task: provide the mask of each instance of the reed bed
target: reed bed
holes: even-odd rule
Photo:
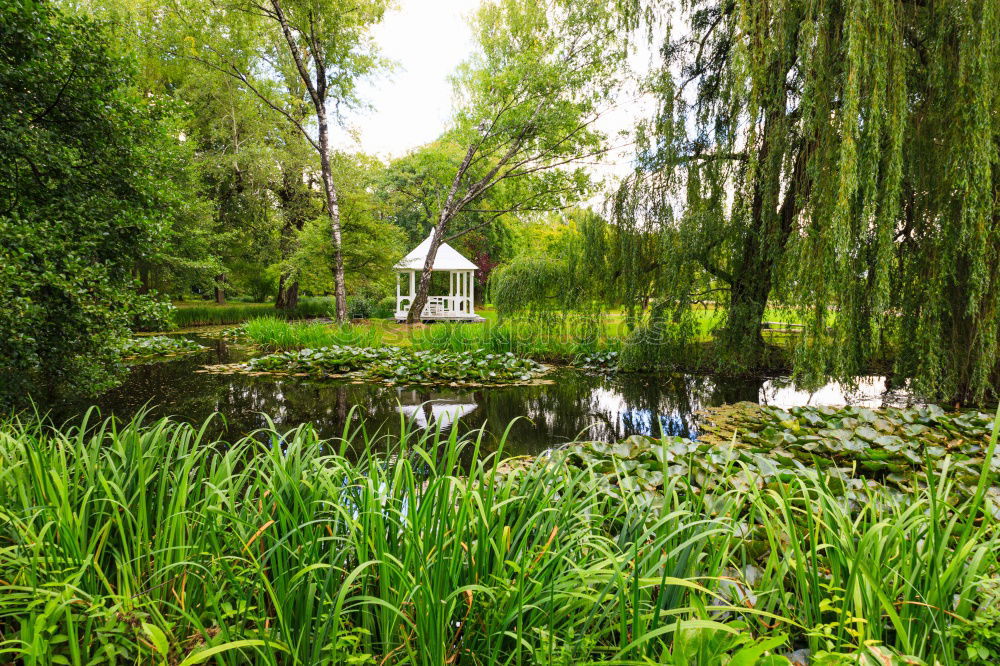
[[[602,325],[592,318],[580,317],[564,317],[552,321],[540,320],[513,320],[502,323],[488,322],[476,325],[456,323],[443,323],[416,330],[412,333],[412,343],[415,348],[442,351],[461,351],[471,349],[483,349],[490,353],[512,353],[545,361],[570,361],[581,356],[619,350],[622,339],[605,331]]]
[[[314,322],[290,322],[271,317],[262,317],[248,321],[241,329],[241,339],[265,351],[289,351],[301,349],[318,349],[324,347],[344,346],[357,347],[380,347],[383,343],[381,329],[375,326],[360,324],[330,324]]]
[[[276,309],[272,303],[231,303],[223,305],[210,304],[200,305],[183,305],[174,309],[172,315],[174,323],[181,328],[196,326],[238,324],[259,317],[290,319],[304,319],[326,317],[335,309],[334,301],[328,297],[300,298],[297,307],[285,310]]]
[[[335,440],[321,441],[307,426],[284,434],[266,429],[233,443],[208,441],[205,429],[166,420],[141,426],[141,416],[131,422],[96,421],[55,429],[35,420],[11,420],[0,425],[0,660],[20,663],[291,664],[781,664],[792,648],[810,648],[814,664],[855,663],[861,651],[909,654],[932,663],[964,663],[952,628],[967,622],[981,604],[980,581],[997,574],[997,523],[982,514],[980,497],[958,496],[946,472],[903,505],[885,502],[873,488],[871,501],[854,510],[840,503],[818,476],[744,490],[690,492],[683,479],[673,479],[655,505],[638,494],[607,494],[593,469],[559,466],[546,459],[498,464],[502,453],[486,453],[478,438],[410,431],[388,440],[357,425]]]
[[[488,354],[510,353],[543,361],[568,361],[585,356],[617,350],[621,344],[617,338],[599,335],[584,322],[555,324],[538,321],[472,324],[464,323],[439,323],[422,327],[390,327],[370,322],[339,325],[304,322],[289,322],[271,317],[260,317],[247,322],[240,328],[240,338],[266,351],[286,351],[337,346],[376,347],[388,344],[412,348],[416,350],[457,353],[480,350]]]

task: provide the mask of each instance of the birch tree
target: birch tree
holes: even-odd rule
[[[380,70],[384,64],[378,56],[370,34],[371,27],[381,21],[389,0],[243,0],[235,3],[211,3],[207,6],[178,6],[177,14],[192,32],[188,49],[178,49],[177,55],[193,59],[236,80],[305,138],[318,156],[320,177],[333,252],[333,271],[337,321],[344,322],[347,317],[342,228],[338,192],[331,160],[331,114],[335,120],[340,110],[358,105],[357,84],[359,80]]]

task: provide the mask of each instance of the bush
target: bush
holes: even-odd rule
[[[378,304],[367,295],[359,294],[348,297],[347,302],[347,313],[349,318],[354,319],[367,319],[373,316],[373,312]]]
[[[0,393],[16,401],[39,386],[46,390],[93,394],[117,382],[119,346],[137,317],[144,322],[155,308],[136,289],[133,267],[147,259],[172,223],[170,201],[182,195],[183,162],[167,100],[139,93],[135,68],[118,51],[117,39],[109,26],[72,11],[63,11],[58,3],[0,0],[0,199]]]
[[[383,298],[378,302],[371,315],[372,318],[379,318],[384,319],[391,318],[395,315],[397,302],[395,296],[388,296]]]

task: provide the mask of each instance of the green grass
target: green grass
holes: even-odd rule
[[[174,323],[181,328],[196,326],[238,324],[254,318],[267,316],[289,319],[303,319],[328,316],[335,308],[333,299],[322,297],[302,298],[296,308],[289,310],[277,310],[272,303],[231,303],[220,305],[212,303],[193,303],[187,302],[175,303],[176,308],[173,314]]]
[[[618,349],[621,342],[620,338],[608,335],[601,323],[588,319],[568,318],[563,321],[529,321],[507,322],[500,324],[488,321],[480,324],[442,323],[414,330],[411,334],[411,344],[418,349],[455,352],[472,349],[482,349],[492,353],[511,353],[547,361],[570,361],[578,355]]]
[[[478,350],[496,354],[512,353],[545,361],[570,361],[578,355],[617,349],[620,343],[619,339],[595,333],[596,328],[586,322],[570,320],[556,325],[545,322],[522,322],[498,324],[489,321],[480,324],[464,323],[441,323],[413,327],[377,320],[342,325],[302,322],[289,322],[271,318],[257,318],[249,321],[240,329],[242,339],[266,351],[281,351],[338,346],[375,347],[386,345],[409,347],[419,350],[457,353]]]
[[[377,347],[382,345],[382,334],[379,326],[364,324],[345,324],[341,325],[310,322],[290,322],[272,317],[264,317],[249,320],[242,328],[242,339],[266,351],[288,351],[307,348],[315,349],[334,346]]]
[[[567,468],[540,459],[503,474],[475,440],[427,432],[380,439],[357,425],[338,440],[321,442],[305,427],[283,435],[269,429],[227,445],[206,440],[203,429],[164,420],[145,426],[107,422],[53,429],[32,420],[0,423],[0,660],[26,664],[149,663],[286,664],[355,663],[404,664],[759,663],[764,653],[808,645],[817,664],[846,663],[820,652],[855,653],[868,641],[944,664],[962,663],[962,653],[948,628],[967,621],[978,609],[977,581],[997,574],[997,522],[982,518],[980,501],[957,495],[945,474],[901,504],[883,502],[877,490],[860,506],[846,505],[828,491],[821,476],[735,490],[689,492],[683,478],[670,481],[655,506],[642,494],[605,492],[594,470]]]

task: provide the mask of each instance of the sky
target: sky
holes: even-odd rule
[[[393,71],[362,83],[359,92],[369,108],[356,111],[347,116],[335,143],[339,149],[376,155],[385,160],[391,160],[434,140],[447,128],[453,104],[453,92],[449,78],[476,47],[468,21],[481,0],[396,0],[396,5],[373,30],[373,36],[383,56],[394,63]],[[633,92],[620,91],[614,107],[607,110],[596,126],[607,135],[616,149],[588,163],[587,168],[593,178],[611,184],[632,171],[634,152],[628,138],[619,135],[633,128],[639,114],[648,114],[652,108],[649,100]],[[629,61],[635,71],[643,71],[649,65],[650,51],[641,45]],[[591,205],[601,198],[596,192]]]
[[[452,89],[448,78],[473,49],[472,35],[466,20],[478,4],[478,0],[397,0],[397,5],[374,30],[374,37],[384,57],[395,63],[394,71],[364,83],[360,91],[362,98],[371,106],[369,110],[353,113],[347,119],[348,130],[339,138],[341,146],[377,155],[385,159],[401,156],[409,150],[432,141],[446,128],[452,105]]]

